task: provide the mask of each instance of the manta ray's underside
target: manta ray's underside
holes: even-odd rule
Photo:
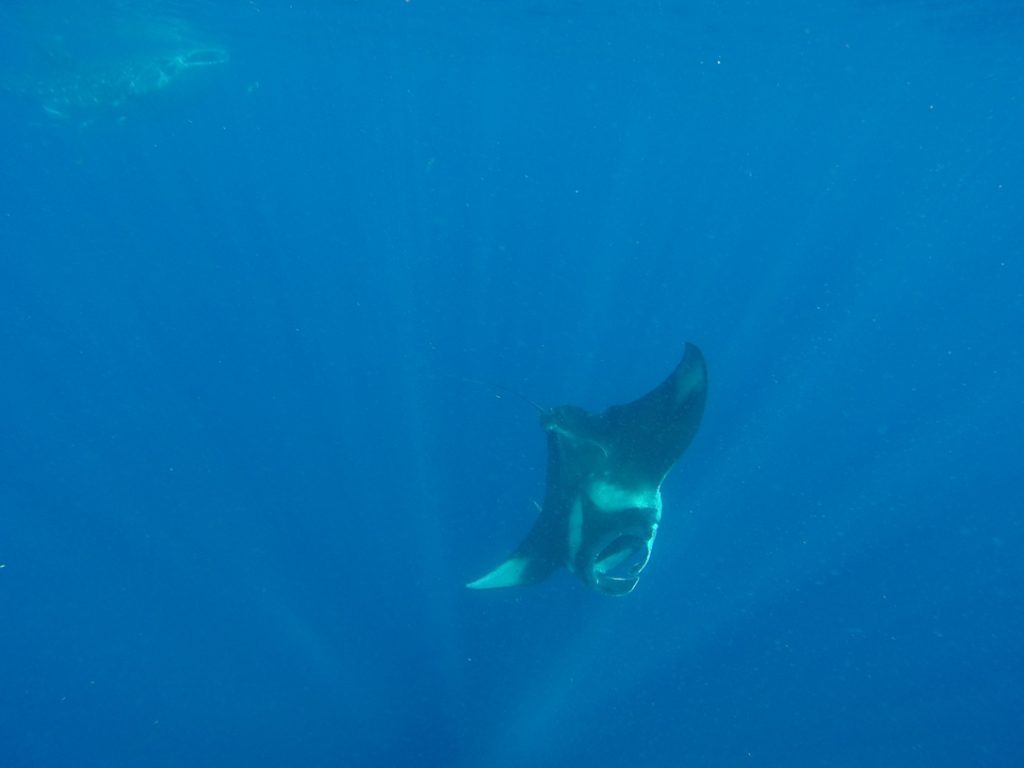
[[[524,585],[541,581],[564,564],[590,586],[607,595],[626,595],[634,589],[649,558],[662,513],[661,485],[668,472],[690,444],[700,423],[706,401],[707,375],[703,355],[697,347],[687,343],[683,359],[667,379],[639,400],[594,414],[572,405],[542,411],[541,424],[547,433],[548,461],[544,502],[534,526],[511,556],[491,572],[466,585],[476,590]]]

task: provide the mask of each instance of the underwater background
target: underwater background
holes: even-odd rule
[[[484,1],[45,3],[10,0],[0,14],[0,766],[28,766],[904,766],[1024,766],[1024,468],[1024,3],[994,2]],[[651,563],[633,595],[609,599],[563,571],[534,587],[474,593],[463,586],[500,561],[530,527],[544,485],[545,443],[534,409],[491,385],[508,387],[547,407],[569,403],[597,411],[642,395],[670,372],[691,340],[709,361],[709,402],[697,439],[664,483],[665,512]]]

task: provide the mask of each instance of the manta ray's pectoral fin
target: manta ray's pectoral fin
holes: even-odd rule
[[[702,418],[707,395],[707,369],[703,355],[698,347],[687,342],[683,359],[665,381],[641,398],[630,403],[610,407],[601,416],[603,440],[615,453],[615,465],[620,481],[627,477],[632,483],[659,486],[672,466],[686,450],[696,433]]]
[[[542,511],[530,532],[511,556],[491,571],[466,585],[472,589],[490,589],[519,586],[536,583],[542,581],[563,564],[564,533],[560,533],[555,516]]]
[[[528,556],[513,556],[482,577],[466,584],[469,589],[490,589],[519,586],[537,582],[545,578],[554,568],[538,567],[539,563]]]

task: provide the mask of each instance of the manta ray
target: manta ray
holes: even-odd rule
[[[544,498],[537,520],[523,541],[505,561],[482,577],[466,585],[473,589],[490,589],[539,583],[563,564],[599,593],[617,596],[632,592],[649,560],[662,515],[661,486],[667,474],[691,442],[700,424],[706,401],[707,375],[704,357],[696,346],[687,342],[683,358],[668,378],[641,398],[624,405],[613,405],[598,415],[572,405],[541,409],[541,425],[547,436],[548,460]]]

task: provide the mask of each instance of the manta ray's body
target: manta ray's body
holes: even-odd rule
[[[682,361],[664,382],[627,406],[613,406],[600,415],[570,405],[542,412],[541,423],[548,435],[548,476],[541,513],[528,535],[505,562],[468,586],[473,589],[491,589],[538,583],[563,564],[590,586],[606,595],[626,595],[633,591],[648,560],[662,515],[662,482],[696,434],[708,392],[708,370],[700,350],[688,343]]]
[[[481,590],[539,582],[564,564],[590,586],[605,594],[622,595],[632,592],[649,558],[662,514],[661,485],[667,473],[689,445],[701,421],[706,398],[707,376],[704,358],[697,346],[687,344],[683,359],[669,377],[651,392],[628,405],[614,406],[597,415],[572,405],[542,411],[541,424],[547,433],[548,455],[546,490],[540,514],[529,534],[507,560],[484,576],[466,585]]]

